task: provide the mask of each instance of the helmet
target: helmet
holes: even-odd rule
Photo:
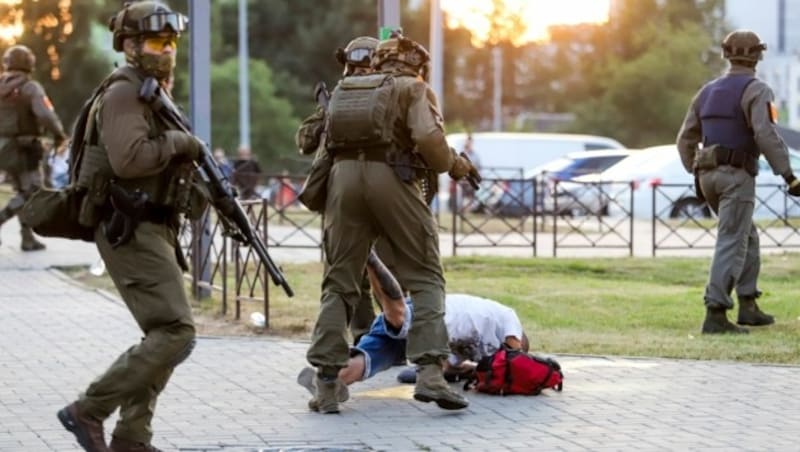
[[[186,17],[179,13],[174,12],[166,5],[158,1],[147,0],[136,2],[126,2],[122,10],[109,19],[109,30],[113,32],[113,48],[117,51],[123,51],[123,42],[126,37],[135,36],[150,33],[158,33],[164,31],[171,31],[177,34],[185,30],[188,21]]]
[[[377,39],[369,36],[360,36],[350,41],[344,49],[337,49],[336,56],[337,61],[344,66],[344,75],[352,75],[356,68],[362,68],[366,69],[370,68],[371,59],[379,42]]]
[[[8,48],[3,55],[3,66],[4,70],[18,70],[26,72],[32,72],[35,64],[35,56],[29,48],[23,45],[15,45]]]
[[[391,61],[399,62],[411,67],[421,73],[424,77],[430,58],[428,51],[420,44],[412,40],[405,37],[400,32],[393,32],[392,37],[379,43],[372,60],[372,66],[378,70],[385,63]]]
[[[724,39],[722,43],[723,57],[730,60],[731,62],[742,63],[746,65],[755,65],[762,57],[762,52],[766,50],[767,46],[761,40],[757,34],[748,30],[737,30],[728,34]]]

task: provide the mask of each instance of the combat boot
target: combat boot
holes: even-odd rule
[[[455,410],[467,408],[469,404],[467,399],[450,388],[444,378],[441,365],[439,364],[424,364],[419,366],[417,377],[417,381],[414,392],[414,398],[419,401],[427,403],[432,401],[436,403],[440,408],[448,410]]]
[[[127,440],[116,436],[112,436],[112,440],[110,444],[110,450],[113,452],[163,452],[163,451],[149,444]]]
[[[330,414],[339,413],[339,409],[337,395],[341,393],[343,387],[347,391],[346,385],[338,378],[332,379],[321,378],[318,373],[314,379],[315,395],[309,402],[308,405],[311,410],[325,414]]]
[[[88,452],[111,452],[105,442],[102,421],[80,412],[76,402],[75,402],[60,410],[57,415],[64,428],[73,433],[81,446]]]
[[[316,374],[313,368],[305,366],[297,376],[297,383],[307,389],[312,395],[316,394],[315,378]],[[336,398],[339,403],[343,403],[349,399],[349,394],[348,385],[342,384],[337,386]]]
[[[740,327],[732,323],[727,318],[725,308],[714,308],[708,307],[706,315],[702,328],[702,334],[722,334],[726,333],[737,334],[746,334],[750,332],[745,328]]]
[[[43,250],[47,247],[44,244],[36,240],[34,236],[31,228],[27,227],[23,227],[21,230],[22,240],[21,247],[22,251],[27,251],[25,252]]]
[[[740,325],[760,326],[774,324],[774,317],[760,310],[755,297],[748,296],[746,297],[739,297],[739,308],[737,322]]]

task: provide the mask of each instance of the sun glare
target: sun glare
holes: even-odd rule
[[[548,27],[554,25],[565,25],[585,23],[603,23],[608,21],[610,4],[610,0],[503,0],[508,11],[517,13],[526,29],[521,35],[512,39],[515,46],[534,41],[543,41],[549,38]],[[493,7],[493,1],[487,0],[442,0],[442,8],[446,15],[448,27],[463,27],[470,30],[473,36],[473,44],[481,46],[489,42],[490,28],[489,17]]]

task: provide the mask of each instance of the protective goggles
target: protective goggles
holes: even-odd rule
[[[177,49],[177,35],[167,35],[163,36],[159,35],[147,36],[143,38],[142,43],[143,47],[148,50],[154,52],[162,52],[168,45],[173,49]]]
[[[359,65],[369,64],[374,50],[369,48],[355,48],[346,53],[346,59],[348,63]]]
[[[163,31],[169,26],[173,32],[178,33],[184,31],[188,23],[188,18],[180,13],[170,12],[157,12],[140,20],[138,30],[143,33],[151,32],[155,33]]]

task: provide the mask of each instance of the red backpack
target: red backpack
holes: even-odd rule
[[[559,363],[550,358],[536,356],[517,350],[511,350],[504,346],[492,355],[481,359],[477,366],[475,376],[463,386],[465,390],[473,387],[479,392],[503,395],[517,394],[530,395],[538,395],[543,389],[550,388],[561,391],[563,387],[563,375]]]

